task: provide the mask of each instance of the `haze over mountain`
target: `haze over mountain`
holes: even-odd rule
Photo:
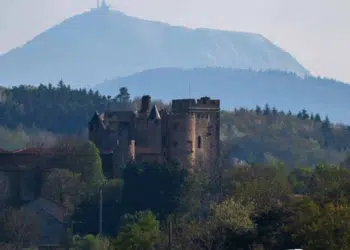
[[[183,27],[175,27],[164,23],[143,20],[125,15],[121,12],[100,8],[71,18],[39,35],[23,46],[0,56],[0,85],[10,86],[24,84],[54,83],[61,79],[73,86],[86,86],[93,85],[118,76],[125,76],[145,70],[162,67],[196,68],[201,67],[224,67],[242,69],[265,70],[271,69],[294,72],[299,75],[305,75],[309,72],[288,53],[279,48],[259,34],[202,29],[190,29]]]
[[[118,93],[118,89],[123,86],[126,86],[132,96],[140,96],[144,94],[149,94],[154,98],[169,101],[175,98],[184,98],[189,97],[196,98],[207,95],[213,98],[221,99],[221,104],[223,109],[230,109],[244,107],[253,109],[258,105],[262,106],[268,104],[282,110],[286,111],[291,110],[294,114],[305,108],[309,113],[318,113],[324,118],[327,114],[332,122],[339,122],[350,124],[350,114],[349,110],[350,104],[350,85],[334,80],[310,76],[302,78],[295,74],[277,71],[258,72],[247,70],[236,70],[220,68],[210,68],[185,70],[173,68],[163,68],[161,69],[151,70],[136,74],[131,76],[113,79],[98,85],[94,88],[104,94],[114,96]]]

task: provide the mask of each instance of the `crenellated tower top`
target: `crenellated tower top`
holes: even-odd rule
[[[172,103],[172,112],[175,113],[187,113],[192,111],[196,111],[203,110],[201,111],[208,110],[220,110],[220,100],[215,100],[211,99],[208,97],[200,97],[202,98],[196,100],[194,99],[183,99],[173,100]]]

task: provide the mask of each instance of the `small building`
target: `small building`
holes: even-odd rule
[[[38,197],[38,198],[26,204],[21,207],[24,212],[29,216],[35,216],[38,220],[40,232],[38,245],[46,245],[59,246],[63,244],[67,239],[67,230],[65,221],[65,217],[68,210],[63,205],[52,200],[44,197]]]

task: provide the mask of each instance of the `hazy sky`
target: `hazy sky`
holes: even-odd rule
[[[171,24],[184,25],[190,27],[204,27],[260,33],[276,44],[289,52],[300,62],[315,75],[327,76],[350,83],[350,0],[107,0],[113,7],[128,14],[146,19],[163,21]],[[45,30],[71,16],[88,10],[96,5],[97,0],[0,0],[0,52],[4,53],[12,48],[23,44]]]

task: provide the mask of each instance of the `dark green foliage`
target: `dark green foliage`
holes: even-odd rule
[[[143,210],[150,210],[163,220],[170,214],[177,212],[181,204],[181,198],[188,174],[186,170],[175,165],[141,164],[131,164],[126,167],[123,172],[123,185],[115,185],[107,184],[103,190],[103,209],[105,216],[103,227],[106,235],[114,235],[118,232],[120,224],[120,219],[124,214],[133,213]],[[98,233],[98,217],[99,193],[97,189],[95,195],[90,198],[85,199],[79,206],[76,212],[73,216],[73,220],[81,222],[74,227],[74,232],[82,234],[89,233]]]
[[[179,201],[183,186],[186,180],[187,174],[186,170],[175,165],[143,164],[133,164],[125,167],[123,174],[124,185],[122,202],[125,213],[132,213],[141,210],[150,210],[163,219],[168,215],[177,211],[180,205]],[[141,187],[142,192],[139,191]]]
[[[255,111],[257,114],[261,114],[262,112],[262,111],[261,107],[257,105]]]
[[[123,224],[121,230],[116,238],[113,243],[114,249],[119,250],[152,250],[158,242],[160,238],[160,224],[153,213],[150,211],[144,211],[140,212],[137,212],[133,214],[125,214]]]
[[[263,115],[269,115],[271,112],[270,108],[268,104],[266,104],[263,111]]]
[[[273,106],[271,113],[273,114],[271,115],[275,115],[274,116],[278,114],[278,110],[274,107]]]
[[[26,127],[30,127],[34,126],[56,133],[81,133],[94,112],[106,109],[111,102],[105,96],[101,96],[98,92],[89,91],[85,89],[74,90],[62,82],[60,82],[57,87],[42,85],[38,87],[24,86],[14,87],[5,91],[7,97],[5,102],[0,103],[0,113],[4,115],[3,119],[0,119],[0,125],[6,126],[10,128],[15,128],[21,123]]]
[[[117,232],[119,228],[120,221],[120,217],[123,215],[121,209],[121,200],[123,187],[122,185],[122,181],[117,179],[111,179],[104,185],[103,190],[103,212],[104,216],[103,223],[103,230],[105,235],[114,236]],[[96,190],[95,194],[91,197],[85,199],[80,203],[72,217],[73,224],[73,232],[78,233],[82,235],[89,234],[98,234],[98,225],[99,203],[100,196],[99,195],[99,190]]]
[[[314,118],[315,122],[321,122],[321,118],[319,114],[317,113]]]

